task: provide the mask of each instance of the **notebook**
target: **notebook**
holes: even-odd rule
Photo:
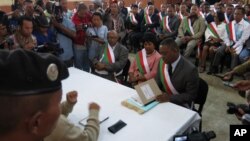
[[[136,91],[138,95],[131,98],[134,100],[140,104],[142,104],[139,106],[146,106],[146,105],[151,103],[151,102],[155,101],[156,96],[161,95],[162,93],[154,79],[149,79],[151,80],[146,81],[135,86],[134,86]]]

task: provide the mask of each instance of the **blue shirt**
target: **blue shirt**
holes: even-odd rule
[[[62,59],[64,61],[70,60],[73,56],[73,43],[72,39],[59,32],[57,34],[57,39],[60,44],[60,47],[63,48],[64,52],[64,53],[59,56],[61,60]],[[66,16],[64,16],[63,19],[62,25],[63,25],[67,28],[71,30],[75,31],[75,26],[70,19]]]
[[[56,36],[54,32],[53,32],[51,28],[49,28],[47,32],[48,35],[46,36],[37,31],[34,31],[33,34],[36,38],[37,40],[37,45],[39,46],[40,45],[44,45],[46,43],[56,42]]]

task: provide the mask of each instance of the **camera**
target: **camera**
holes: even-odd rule
[[[59,47],[59,43],[46,43],[46,44],[38,46],[33,49],[35,52],[46,53],[50,53],[56,55],[54,56],[58,56],[63,53],[64,53],[64,52],[63,48],[61,48]]]
[[[239,107],[240,108],[246,113],[249,113],[250,111],[249,110],[249,106],[248,106],[245,104],[239,104],[237,105],[231,102],[228,102],[227,105],[228,106],[227,113],[230,114],[234,114],[241,115],[238,111]]]
[[[62,12],[63,10],[61,5],[60,4],[60,0],[59,1],[54,3],[52,6],[52,15],[54,15],[56,20],[58,23],[62,23],[63,21],[63,17]]]
[[[173,141],[210,141],[210,140],[215,138],[216,137],[216,133],[215,135],[214,131],[202,132],[194,131],[189,134],[184,135],[180,135],[174,136]]]

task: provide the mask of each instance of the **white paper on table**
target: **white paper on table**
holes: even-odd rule
[[[150,99],[154,97],[155,97],[155,96],[149,84],[146,84],[140,87],[140,88],[142,91],[146,99]]]

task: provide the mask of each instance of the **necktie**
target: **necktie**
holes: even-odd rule
[[[172,76],[172,65],[170,64],[168,64],[168,72],[171,79]]]

